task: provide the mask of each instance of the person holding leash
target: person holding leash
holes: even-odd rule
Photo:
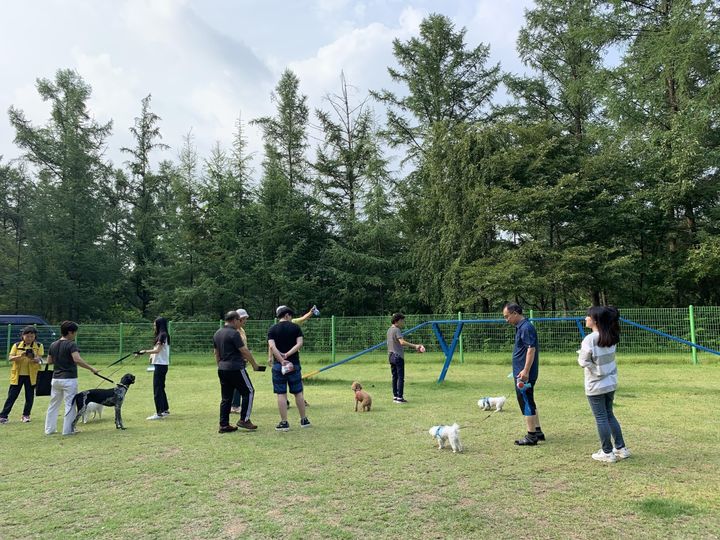
[[[30,417],[34,401],[34,390],[37,380],[37,376],[44,353],[43,345],[37,342],[37,331],[35,327],[29,326],[22,329],[20,342],[13,344],[9,354],[9,360],[12,365],[10,373],[10,385],[6,402],[0,414],[0,424],[7,423],[10,412],[23,387],[25,391],[25,402],[21,419],[24,424],[30,422]]]
[[[48,364],[54,364],[54,368],[50,399],[46,415],[45,426],[45,435],[51,435],[57,431],[57,419],[61,403],[65,401],[65,413],[63,421],[63,435],[71,435],[75,433],[72,428],[76,413],[73,400],[78,390],[78,377],[77,366],[81,366],[96,375],[99,371],[86,363],[80,355],[75,339],[79,328],[76,322],[64,321],[60,327],[62,337],[51,344],[47,360]]]
[[[614,307],[594,306],[588,309],[585,324],[592,332],[583,339],[578,355],[578,363],[584,370],[585,392],[595,419],[601,444],[601,449],[592,454],[592,458],[598,461],[611,463],[631,456],[625,443],[620,425],[613,411],[614,394],[617,386],[616,346],[620,339],[619,311]]]
[[[507,303],[503,309],[503,317],[507,322],[515,327],[515,337],[512,358],[513,377],[516,382],[515,389],[518,402],[526,423],[527,433],[524,437],[515,440],[515,444],[521,446],[532,446],[537,445],[538,441],[545,441],[545,436],[541,428],[534,398],[534,391],[538,377],[539,367],[539,350],[537,333],[534,327],[523,315],[523,310],[521,306],[515,303]]]
[[[157,317],[153,323],[153,327],[155,340],[153,349],[147,350],[139,350],[136,355],[150,354],[150,364],[154,366],[153,375],[153,394],[156,413],[148,417],[147,420],[156,420],[164,418],[170,414],[167,396],[165,389],[166,379],[169,367],[170,357],[170,338],[167,319],[163,317]]]

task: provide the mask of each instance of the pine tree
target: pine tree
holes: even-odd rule
[[[162,137],[159,126],[161,118],[150,110],[151,95],[149,94],[141,101],[141,112],[130,129],[135,143],[133,148],[120,148],[131,156],[128,163],[130,174],[126,189],[127,195],[126,203],[130,204],[129,228],[127,242],[130,246],[131,260],[129,279],[133,289],[133,303],[136,303],[143,317],[150,317],[148,307],[152,299],[148,284],[150,268],[153,266],[152,259],[157,256],[158,218],[158,194],[160,178],[152,172],[150,160],[152,151],[169,149],[167,145],[159,142]]]
[[[24,157],[37,168],[41,186],[48,196],[44,227],[48,230],[49,240],[43,247],[51,250],[52,274],[41,284],[46,290],[52,288],[51,303],[44,311],[55,318],[91,319],[102,315],[106,302],[101,284],[105,286],[110,262],[107,249],[106,222],[107,201],[102,198],[102,188],[112,173],[103,158],[106,137],[111,133],[112,123],[100,124],[93,119],[86,106],[92,90],[75,71],[59,69],[54,80],[38,79],[37,86],[40,97],[51,104],[51,117],[44,127],[34,127],[21,110],[14,107],[9,108],[10,121],[16,131],[15,143],[25,151]]]

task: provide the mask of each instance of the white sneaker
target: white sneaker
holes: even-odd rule
[[[596,452],[592,454],[592,458],[598,461],[612,463],[616,462],[617,458],[613,452],[606,453],[601,449]]]
[[[625,459],[631,456],[632,455],[630,451],[627,447],[625,447],[618,449],[614,449],[613,452],[617,460]]]
[[[155,420],[162,419],[163,417],[162,415],[154,414],[153,415],[146,418],[148,420]]]

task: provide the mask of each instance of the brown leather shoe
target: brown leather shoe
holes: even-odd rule
[[[218,432],[218,433],[222,434],[223,433],[227,433],[237,431],[238,428],[236,426],[228,425],[226,426],[220,426]]]
[[[242,420],[237,422],[237,427],[243,429],[252,431],[253,430],[257,430],[257,426],[255,425],[250,421],[242,421]]]

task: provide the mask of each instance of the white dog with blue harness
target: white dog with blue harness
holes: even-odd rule
[[[443,449],[446,441],[450,443],[453,453],[462,452],[463,448],[459,436],[460,426],[455,422],[452,426],[442,425],[434,426],[429,429],[429,434],[438,440],[438,449]]]
[[[506,401],[505,395],[500,397],[484,397],[478,400],[477,405],[483,410],[490,410],[494,408],[497,411],[501,411]]]

